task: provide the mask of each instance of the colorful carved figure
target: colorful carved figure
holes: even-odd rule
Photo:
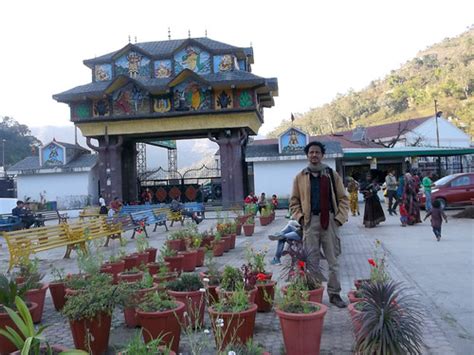
[[[158,78],[167,78],[171,76],[171,69],[167,66],[171,64],[170,63],[160,62],[158,68],[156,68],[155,73],[155,77]]]
[[[109,74],[110,69],[109,67],[101,65],[97,65],[96,67],[95,65],[95,77],[96,81],[106,81],[111,79],[110,72]]]
[[[201,106],[201,102],[203,101],[201,90],[197,84],[191,84],[190,90],[188,90],[188,95],[192,96],[191,97],[191,108],[195,110],[199,110]]]
[[[239,105],[240,107],[244,108],[252,106],[253,102],[252,103],[252,98],[250,94],[247,90],[240,92]]]
[[[217,99],[217,106],[223,109],[227,108],[232,105],[232,100],[230,96],[231,95],[228,95],[226,91],[223,90],[218,96]]]
[[[154,111],[162,113],[170,111],[171,107],[170,99],[168,98],[155,98],[154,101]]]
[[[131,78],[135,78],[138,77],[139,73],[140,64],[142,57],[138,53],[134,52],[130,52],[127,57],[128,61],[128,73]]]
[[[130,97],[130,92],[126,90],[118,90],[114,95],[114,103],[117,108],[121,111],[126,114],[130,114],[132,109],[131,110]]]
[[[300,145],[298,139],[297,132],[295,130],[291,130],[289,139],[289,143],[287,143],[291,146],[298,146]]]
[[[222,55],[221,61],[219,65],[219,71],[223,72],[230,71],[233,69],[233,57],[230,55],[224,55],[223,57]]]
[[[108,101],[104,99],[100,99],[94,103],[93,110],[94,116],[104,116],[108,115],[110,111],[109,109],[109,105]]]

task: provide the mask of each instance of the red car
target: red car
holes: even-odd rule
[[[443,208],[449,206],[451,207],[465,205],[474,205],[474,173],[460,173],[458,174],[448,175],[436,181],[434,186],[432,188],[432,201],[439,200]],[[425,198],[424,194],[421,194],[420,200],[423,207],[425,203]]]

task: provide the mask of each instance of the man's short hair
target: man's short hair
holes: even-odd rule
[[[312,141],[305,146],[304,151],[307,156],[309,151],[309,150],[311,146],[316,146],[320,147],[321,151],[321,152],[324,156],[326,150],[324,144],[318,141]]]
[[[25,203],[21,200],[18,200],[16,203],[17,206],[21,205],[19,204],[23,204]]]

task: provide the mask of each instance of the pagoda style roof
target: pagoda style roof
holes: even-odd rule
[[[253,63],[253,48],[251,47],[244,48],[230,45],[204,37],[205,38],[194,38],[138,43],[132,44],[130,43],[121,49],[92,59],[84,60],[84,64],[92,69],[94,65],[109,62],[121,54],[130,49],[138,51],[155,59],[160,59],[170,57],[179,49],[187,45],[195,44],[204,48],[213,54],[226,54],[231,52],[239,58],[246,58],[250,59],[250,63]]]

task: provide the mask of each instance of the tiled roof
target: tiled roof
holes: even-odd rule
[[[325,145],[328,142],[335,142],[339,144],[343,148],[372,148],[381,147],[380,145],[370,141],[366,142],[354,142],[342,135],[337,134],[335,135],[328,135],[310,136],[308,141],[319,141],[324,142]],[[274,144],[278,145],[278,139],[274,138],[275,139],[268,139],[254,140],[251,144],[258,145],[263,145]]]
[[[190,45],[194,43],[203,47],[216,54],[225,54],[231,52],[233,53],[241,51],[244,56],[253,56],[253,48],[244,48],[232,46],[224,43],[206,38],[193,38],[191,39],[186,39],[170,40],[151,42],[136,43],[131,46],[137,47],[150,55],[158,58],[171,57],[174,51],[181,47],[185,42],[189,41]],[[103,63],[111,60],[114,55],[123,50],[122,49],[91,59],[85,60],[84,64],[91,66],[97,63]]]
[[[386,138],[393,137],[397,136],[400,131],[409,131],[415,128],[434,116],[427,116],[429,117],[416,118],[403,121],[396,122],[382,125],[366,127],[368,140],[374,140],[380,138]],[[353,130],[348,131],[338,132],[337,131],[337,135],[343,135],[346,139],[351,139]]]
[[[39,161],[39,156],[30,156],[18,162],[6,170],[9,172],[17,171],[38,170],[51,169],[51,167],[41,167]],[[98,156],[94,154],[81,154],[69,163],[65,165],[59,166],[59,168],[73,169],[76,168],[92,168],[97,162]]]

